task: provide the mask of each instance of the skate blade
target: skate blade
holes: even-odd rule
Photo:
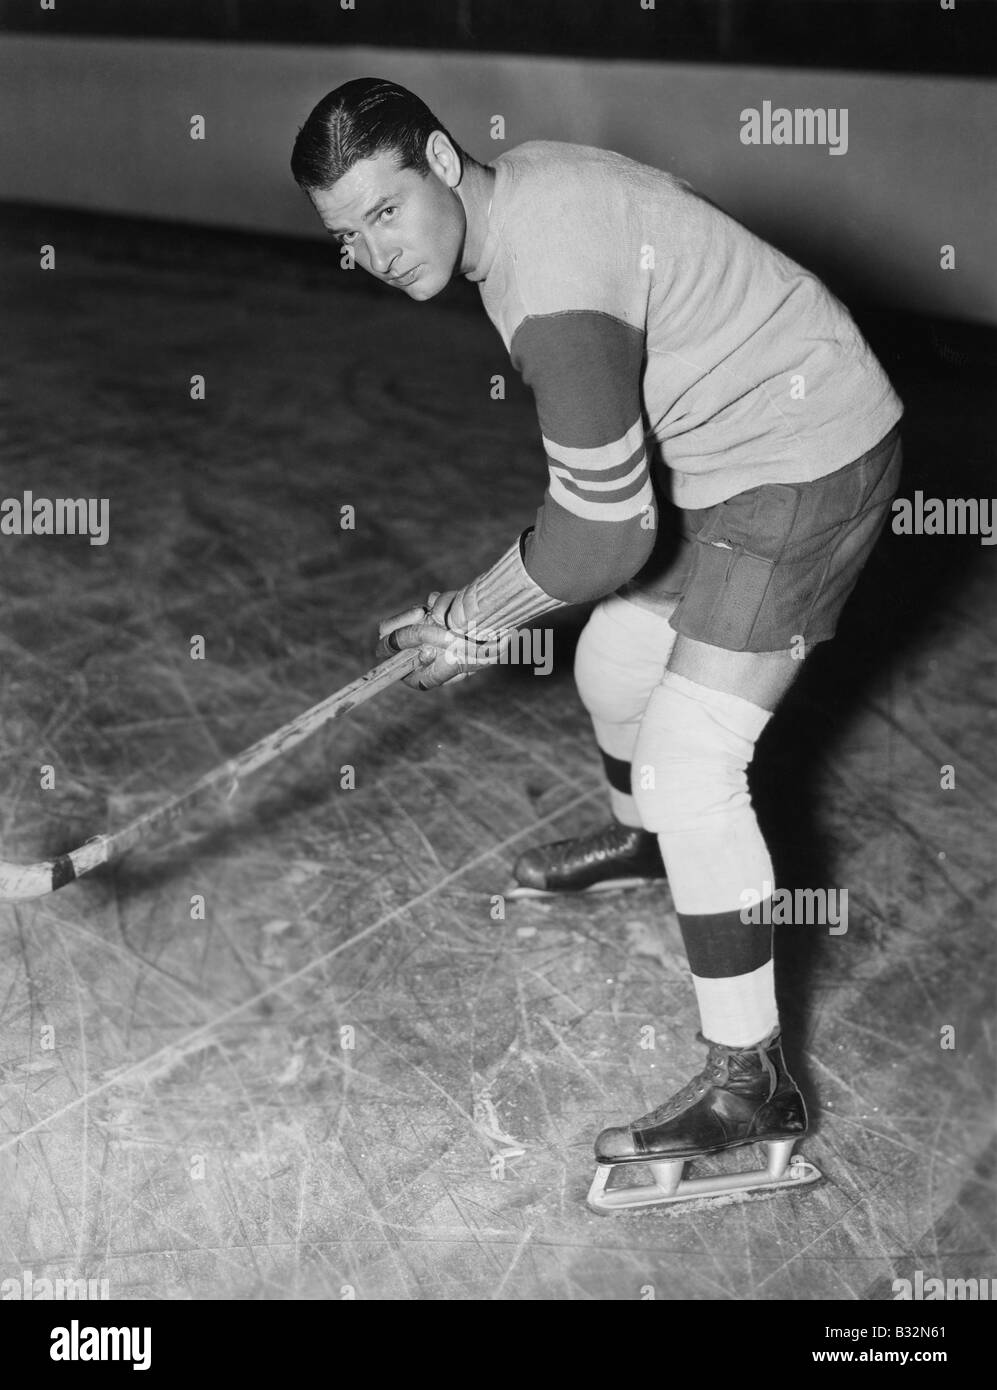
[[[605,881],[580,890],[546,890],[517,885],[505,892],[505,900],[550,899],[578,899],[597,894],[606,894],[626,891],[663,882],[663,878],[632,877]]]
[[[770,1190],[801,1188],[822,1179],[822,1173],[811,1163],[799,1155],[794,1155],[787,1165],[777,1165],[782,1169],[773,1173],[773,1165],[746,1172],[682,1179],[683,1160],[647,1164],[656,1178],[651,1184],[608,1188],[607,1184],[614,1167],[627,1165],[599,1164],[587,1198],[588,1207],[599,1215],[660,1205],[670,1205],[707,1198],[719,1199],[730,1196]]]

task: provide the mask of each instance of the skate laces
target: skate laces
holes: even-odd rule
[[[755,1046],[747,1048],[737,1048],[713,1042],[697,1032],[697,1040],[707,1044],[709,1051],[704,1069],[655,1110],[633,1122],[634,1129],[657,1124],[673,1117],[696,1102],[714,1085],[724,1085],[729,1078],[731,1057],[758,1056],[768,1077],[768,1094],[766,1101],[771,1100],[778,1086],[777,1072],[768,1054],[768,1048],[779,1038],[779,1031],[775,1030]]]
[[[711,1067],[707,1067],[655,1110],[633,1122],[633,1128],[637,1129],[659,1124],[684,1110],[708,1091],[711,1077]]]
[[[699,1040],[708,1044],[709,1048],[707,1063],[703,1075],[709,1072],[719,1075],[723,1082],[729,1078],[730,1062],[731,1057],[740,1059],[750,1055],[758,1057],[767,1076],[769,1089],[766,1101],[771,1100],[778,1086],[778,1074],[769,1055],[769,1048],[778,1041],[781,1031],[777,1028],[755,1045],[747,1048],[737,1048],[712,1042],[701,1034],[696,1034]]]

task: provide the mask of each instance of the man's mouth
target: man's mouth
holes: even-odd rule
[[[391,283],[401,286],[406,286],[412,283],[422,269],[422,265],[418,265],[400,276],[394,276],[388,277]]]

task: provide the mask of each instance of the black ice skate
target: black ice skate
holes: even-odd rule
[[[642,829],[627,826],[614,819],[610,824],[589,834],[540,846],[525,852],[518,860],[514,869],[517,886],[507,894],[508,898],[544,897],[572,893],[614,891],[641,886],[665,878],[665,872],[656,835]]]
[[[595,1141],[597,1171],[588,1196],[588,1205],[598,1214],[751,1190],[803,1186],[821,1178],[819,1170],[800,1156],[792,1155],[793,1145],[808,1132],[804,1099],[786,1069],[778,1030],[750,1048],[736,1049],[710,1042],[706,1068],[661,1107],[625,1127],[605,1129]],[[765,1144],[768,1166],[747,1172],[682,1179],[685,1161],[749,1144]],[[646,1164],[654,1181],[649,1185],[606,1188],[615,1165]]]

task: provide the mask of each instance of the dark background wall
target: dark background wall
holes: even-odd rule
[[[992,268],[997,195],[990,152],[997,121],[997,90],[984,77],[995,5],[959,0],[951,11],[933,0],[658,0],[653,11],[632,0],[360,0],[351,11],[330,0],[59,0],[55,11],[42,11],[37,0],[0,0],[0,123],[0,191],[13,201],[305,237],[323,235],[287,170],[293,136],[316,100],[343,80],[364,75],[386,76],[417,90],[473,155],[485,161],[529,139],[555,139],[612,148],[681,176],[817,273],[847,299],[983,324],[997,324],[997,286]],[[745,146],[740,140],[741,112],[774,106],[845,110],[849,119],[847,154],[812,146]],[[190,140],[192,116],[204,116],[205,140]],[[955,250],[954,268],[941,265],[946,245]]]
[[[943,10],[941,0],[642,0],[562,0],[353,0],[354,8],[345,10],[340,0],[59,0],[55,11],[42,12],[38,0],[0,0],[0,27],[30,33],[179,38],[225,41],[362,44],[575,56],[624,57],[672,61],[971,74],[992,72],[995,7],[991,0],[953,0],[954,9]]]

